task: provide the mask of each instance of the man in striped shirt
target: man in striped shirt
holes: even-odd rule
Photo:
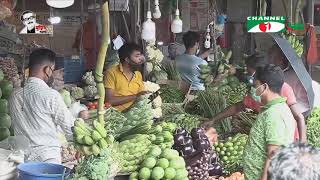
[[[65,104],[59,92],[49,87],[53,79],[52,74],[55,67],[55,59],[56,55],[53,51],[46,49],[37,49],[32,52],[29,58],[29,67],[30,75],[24,87],[14,91],[9,102],[10,106],[10,111],[12,119],[12,123],[15,135],[25,136],[30,142],[30,152],[29,161],[35,161],[55,163],[61,163],[61,157],[60,150],[61,144],[58,138],[58,128],[61,128],[65,134],[67,138],[72,137],[71,127],[73,126],[75,120]]]

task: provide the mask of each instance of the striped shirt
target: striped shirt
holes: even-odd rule
[[[12,118],[12,123],[15,135],[23,135],[30,141],[31,151],[30,157],[31,161],[37,161],[48,162],[61,163],[61,159],[60,150],[61,144],[58,138],[58,128],[60,127],[67,137],[72,137],[72,133],[71,128],[74,122],[74,118],[68,109],[59,93],[48,86],[43,80],[31,76],[26,83],[24,89],[20,88],[15,90],[9,102],[11,116]]]

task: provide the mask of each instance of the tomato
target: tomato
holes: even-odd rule
[[[92,107],[93,109],[97,109],[97,105],[94,104]]]
[[[107,102],[106,101],[105,106],[106,108],[110,108],[111,106],[111,104]]]
[[[98,106],[98,102],[97,101],[93,103],[95,106]]]
[[[89,107],[93,105],[93,103],[92,102],[88,102],[87,105]]]

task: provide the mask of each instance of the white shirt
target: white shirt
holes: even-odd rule
[[[74,123],[74,118],[68,109],[59,93],[48,86],[43,80],[31,76],[26,83],[24,89],[22,88],[16,89],[13,93],[9,102],[10,110],[14,132],[17,135],[21,135],[25,136],[29,139],[31,147],[31,160],[36,161],[48,162],[61,163],[61,159],[60,150],[61,144],[58,138],[58,126],[62,129],[66,136],[72,136],[72,132],[71,128]]]

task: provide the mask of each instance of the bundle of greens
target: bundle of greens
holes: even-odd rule
[[[127,118],[120,112],[116,109],[111,107],[106,110],[105,117],[105,128],[112,134],[117,137],[119,134],[124,125],[127,121]]]
[[[185,113],[181,114],[175,114],[169,115],[165,117],[164,118],[165,122],[169,122],[174,123],[178,126],[177,127],[183,128],[189,131],[190,131],[194,128],[195,128],[199,127],[200,123],[200,118],[198,116],[192,115]]]
[[[182,103],[185,99],[185,95],[179,88],[169,85],[161,85],[161,97],[163,102],[166,103]]]
[[[308,118],[307,123],[307,137],[308,143],[314,146],[319,148],[320,146],[320,130],[319,132],[320,126],[320,108],[315,108],[312,112],[310,117]]]

